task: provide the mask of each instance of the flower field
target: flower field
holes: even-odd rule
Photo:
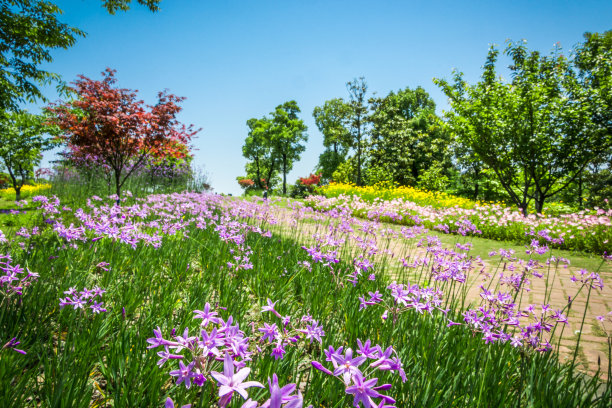
[[[520,211],[495,203],[480,203],[442,193],[427,192],[406,187],[391,189],[381,189],[373,187],[358,187],[333,183],[319,190],[324,196],[311,196],[305,201],[313,207],[323,211],[335,208],[347,208],[353,215],[372,220],[380,220],[405,225],[423,224],[429,228],[448,233],[460,233],[463,229],[458,225],[467,222],[474,226],[472,233],[488,238],[503,241],[512,241],[528,244],[534,237],[538,239],[544,238],[550,246],[565,249],[587,251],[599,254],[612,252],[612,209],[603,209],[585,210],[575,213],[563,213],[556,215],[543,214],[538,216],[534,214],[524,217]]]
[[[136,407],[211,407],[442,407],[554,406],[607,407],[612,396],[610,356],[610,261],[603,257],[594,271],[575,268],[555,250],[554,238],[535,233],[523,254],[495,246],[486,259],[470,254],[475,226],[465,220],[454,226],[466,232],[458,234],[453,245],[446,245],[428,230],[428,219],[413,217],[411,225],[392,227],[379,221],[385,214],[366,220],[355,218],[350,205],[327,205],[326,199],[318,198],[313,208],[294,201],[285,207],[256,198],[252,201],[196,192],[123,198],[119,206],[113,198],[90,197],[78,206],[67,207],[59,197],[36,196],[30,201],[29,223],[0,231],[0,345],[0,398],[3,407],[55,406]]]
[[[22,198],[28,198],[36,195],[43,194],[48,190],[52,188],[50,184],[37,184],[35,185],[24,185],[21,190]],[[9,200],[15,200],[15,190],[12,188],[0,189],[0,199]]]

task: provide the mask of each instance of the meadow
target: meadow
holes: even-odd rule
[[[5,407],[51,406],[140,407],[182,406],[275,407],[329,407],[554,406],[607,407],[612,396],[610,358],[610,260],[602,256],[590,262],[591,270],[568,266],[570,253],[555,249],[551,238],[537,234],[521,252],[498,243],[486,257],[471,253],[476,228],[465,221],[463,234],[448,235],[451,241],[429,231],[424,222],[401,226],[356,218],[350,208],[340,206],[317,210],[298,201],[248,200],[203,193],[125,194],[118,205],[116,196],[70,195],[70,203],[54,195],[33,197],[19,209],[0,214],[0,263],[2,290],[0,373],[0,399]]]

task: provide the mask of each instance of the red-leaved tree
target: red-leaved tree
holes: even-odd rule
[[[59,127],[63,133],[60,137],[67,143],[68,153],[76,158],[94,158],[99,163],[107,165],[113,173],[117,196],[121,196],[121,188],[129,177],[149,158],[184,158],[190,155],[189,142],[200,131],[180,123],[175,116],[183,109],[178,105],[186,98],[176,96],[165,91],[158,93],[158,103],[152,106],[138,99],[135,91],[115,87],[115,70],[108,68],[102,73],[103,81],[92,80],[82,75],[73,84],[78,98],[73,101],[54,104],[46,108],[52,115],[51,122]]]

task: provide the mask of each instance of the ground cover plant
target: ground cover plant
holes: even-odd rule
[[[341,207],[349,209],[354,215],[369,219],[381,220],[406,225],[413,225],[423,223],[428,227],[447,233],[462,231],[461,223],[466,221],[475,226],[481,236],[502,241],[511,241],[528,244],[535,237],[547,237],[549,245],[560,248],[592,252],[597,254],[612,253],[612,210],[601,208],[554,214],[531,214],[525,217],[519,210],[497,203],[482,203],[438,192],[430,192],[406,187],[392,188],[358,187],[350,185],[333,183],[319,189],[323,196],[309,196],[306,201],[311,206],[323,210]]]
[[[562,272],[565,261],[555,256],[543,237],[526,248],[533,256],[527,261],[499,248],[488,260],[470,255],[470,233],[459,237],[454,246],[445,246],[422,225],[393,229],[377,221],[358,220],[342,207],[322,212],[293,201],[287,208],[256,198],[250,201],[199,193],[179,193],[131,197],[126,193],[124,198],[92,196],[68,208],[60,198],[40,196],[23,205],[37,206],[19,228],[5,228],[0,236],[2,283],[0,398],[6,406],[211,406],[367,406],[607,406],[611,395],[608,332],[611,314],[600,313],[602,334],[596,346],[602,348],[599,365],[586,359],[582,345],[595,318],[591,311],[606,307],[608,267],[602,257],[599,270]]]

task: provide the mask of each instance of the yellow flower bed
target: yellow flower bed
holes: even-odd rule
[[[413,202],[420,205],[427,205],[439,208],[445,208],[457,206],[462,208],[469,209],[479,206],[487,205],[488,203],[481,202],[455,196],[442,192],[430,191],[422,190],[407,186],[395,186],[387,184],[360,187],[352,184],[333,183],[319,188],[317,192],[328,197],[337,197],[341,195],[358,196],[367,201],[373,201],[377,199],[386,200],[401,199]]]
[[[41,194],[50,189],[52,184],[37,184],[35,185],[24,185],[21,189],[21,199]],[[15,200],[15,189],[11,187],[12,188],[8,188],[0,190],[0,198],[7,200]]]

